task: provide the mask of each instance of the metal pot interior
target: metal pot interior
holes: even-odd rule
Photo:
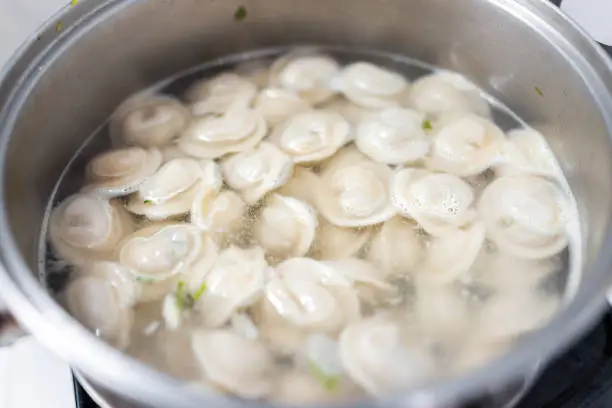
[[[0,87],[0,125],[2,172],[2,255],[12,307],[25,306],[15,312],[29,329],[98,382],[119,393],[154,406],[190,406],[197,398],[166,395],[180,386],[141,367],[145,385],[139,386],[134,373],[124,373],[112,364],[122,362],[124,368],[137,366],[93,339],[63,314],[39,284],[39,238],[48,201],[67,163],[87,138],[106,121],[115,106],[131,93],[180,72],[222,56],[272,47],[305,44],[365,49],[404,55],[464,74],[545,135],[558,158],[577,199],[582,223],[584,276],[575,298],[550,326],[526,339],[511,355],[468,377],[436,384],[402,397],[403,402],[444,401],[474,394],[521,375],[539,360],[546,361],[576,338],[596,318],[604,303],[603,291],[612,281],[607,276],[612,256],[611,227],[612,192],[609,176],[612,172],[612,75],[610,63],[588,38],[547,3],[534,0],[316,0],[251,0],[246,3],[246,18],[238,21],[233,14],[244,2],[229,0],[115,0],[99,2],[83,2],[60,13],[35,35],[7,69]]]

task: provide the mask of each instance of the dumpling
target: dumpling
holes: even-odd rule
[[[265,347],[258,341],[246,339],[228,330],[199,330],[192,333],[191,344],[204,375],[217,386],[241,397],[254,399],[266,396],[270,390],[270,383],[273,372],[273,359]]]
[[[328,260],[348,258],[355,256],[362,250],[372,235],[372,229],[367,227],[363,228],[345,228],[336,226],[322,219],[320,219],[312,253],[320,260]]]
[[[325,219],[336,226],[345,227],[361,227],[381,223],[393,217],[396,211],[390,199],[389,184],[393,172],[387,165],[359,159],[351,154],[327,166],[321,175],[316,192],[317,209]]]
[[[250,309],[251,313],[260,333],[260,338],[270,349],[274,350],[276,354],[284,356],[291,356],[298,352],[309,333],[307,329],[295,325],[280,315],[277,311],[275,307],[265,296]]]
[[[319,330],[332,333],[340,330],[347,324],[357,320],[361,317],[359,300],[352,286],[351,280],[338,273],[333,267],[309,258],[293,258],[279,264],[276,268],[278,276],[269,280],[266,286],[266,298],[279,314],[286,320],[298,327],[313,330]]]
[[[339,339],[340,355],[343,365],[349,376],[369,394],[373,396],[386,395],[417,385],[432,377],[435,372],[434,362],[422,345],[403,339],[402,328],[397,323],[375,319],[368,319],[349,325],[342,333]]]
[[[284,153],[271,143],[262,142],[259,146],[231,156],[224,160],[221,165],[225,181],[230,187],[238,191],[246,203],[252,205],[258,202],[269,192],[285,184],[291,176],[293,169],[292,160]]]
[[[295,115],[274,130],[270,136],[269,140],[290,157],[296,163],[315,163],[331,156],[339,150],[349,139],[350,126],[344,118],[336,113],[323,110],[312,110]]]
[[[223,73],[211,79],[205,79],[192,85],[187,91],[187,98],[192,104],[191,109],[193,114],[197,116],[203,116],[211,114],[215,114],[219,115],[223,114],[231,108],[236,108],[247,109],[257,93],[257,86],[247,79],[235,73]]]
[[[421,169],[411,168],[405,168],[397,171],[393,176],[391,183],[391,200],[401,214],[413,219],[428,233],[435,236],[440,236],[466,225],[476,217],[476,212],[472,207],[474,200],[473,191],[469,184],[457,177],[449,174],[440,174]]]
[[[269,84],[273,86],[287,89],[298,93],[301,98],[312,104],[318,104],[332,97],[334,93],[331,87],[332,79],[337,76],[340,71],[338,63],[331,58],[324,55],[319,55],[310,50],[304,49],[300,49],[281,57],[274,62],[270,69],[270,75]]]
[[[425,249],[424,244],[415,224],[400,217],[394,217],[383,224],[382,228],[375,233],[369,247],[367,258],[384,272],[385,277],[398,277],[411,275],[422,260]]]
[[[458,74],[449,72],[435,72],[437,73],[421,77],[413,83],[410,91],[409,102],[410,106],[435,118],[448,114],[465,113],[474,113],[483,117],[488,117],[490,114],[490,110],[486,100],[482,97],[478,88],[464,77]]]
[[[426,261],[422,272],[423,278],[440,283],[448,284],[458,279],[471,268],[478,256],[482,248],[485,241],[485,228],[483,224],[477,222],[470,226],[463,229],[456,229],[441,237],[433,238],[428,244]]]
[[[292,177],[282,186],[278,189],[278,193],[284,196],[293,197],[306,203],[313,207],[317,206],[315,198],[316,192],[316,188],[319,178],[312,170],[299,166],[295,166],[294,168]]]
[[[306,255],[313,243],[317,227],[317,218],[314,210],[307,204],[294,198],[274,194],[270,198],[261,213],[254,227],[255,237],[268,254],[277,257],[296,257]]]
[[[211,268],[197,279],[194,275],[190,281],[192,290],[201,287],[203,283],[206,290],[197,301],[196,306],[203,323],[207,327],[219,327],[227,322],[236,311],[253,305],[263,296],[266,281],[268,277],[268,265],[264,257],[264,250],[260,247],[254,247],[247,249],[241,249],[233,245],[221,252]]]
[[[67,198],[54,209],[50,216],[48,230],[51,247],[58,257],[74,265],[78,265],[95,260],[108,260],[112,259],[116,245],[126,236],[133,231],[134,224],[128,213],[124,210],[120,203],[89,194],[78,193]]]
[[[177,100],[169,96],[155,95],[144,93],[130,98],[118,107],[111,117],[109,128],[110,136],[115,145],[141,146],[145,148],[166,146],[180,136],[190,120],[190,115],[186,108]]]
[[[321,105],[321,109],[322,109],[337,113],[346,119],[353,129],[356,129],[360,122],[378,114],[379,111],[375,109],[368,109],[358,105],[343,97],[337,97]],[[355,135],[353,133],[350,138],[353,139]]]
[[[359,123],[356,134],[356,144],[359,150],[377,162],[395,165],[416,161],[424,157],[429,152],[430,141],[423,128],[424,115],[412,110],[401,108],[388,108],[381,111],[375,116],[370,116]]]
[[[266,121],[260,113],[251,109],[239,107],[233,107],[221,116],[210,115],[194,119],[188,126],[178,141],[178,147],[191,156],[210,159],[218,158],[230,153],[238,153],[255,147],[266,136],[268,129]]]
[[[85,191],[92,191],[99,194],[111,197],[127,195],[135,192],[144,181],[155,173],[162,163],[162,154],[158,149],[154,148],[146,149],[138,147],[130,147],[109,151],[101,154],[95,157],[89,164],[86,171],[89,183],[84,188]]]
[[[496,163],[500,156],[505,138],[503,131],[492,122],[488,120],[473,114],[463,114],[445,119],[434,128],[433,141],[430,154],[425,161],[426,167],[432,170],[450,173],[462,177],[473,176],[481,173]]]
[[[365,108],[382,109],[399,105],[405,97],[409,87],[409,85],[405,78],[401,75],[368,62],[356,62],[345,67],[341,74],[338,85],[344,95],[350,100],[356,104]]]
[[[532,259],[541,259],[549,257],[561,252],[568,244],[566,225],[570,216],[577,217],[571,214],[568,201],[560,189],[551,182],[534,176],[517,176],[515,177],[502,177],[495,180],[485,189],[481,197],[478,208],[480,216],[487,228],[487,233],[494,243],[502,250],[517,256]]]
[[[280,88],[266,88],[259,93],[254,104],[254,109],[262,114],[270,126],[275,126],[283,122],[294,115],[311,109],[311,105],[300,97],[296,91]]]
[[[153,175],[140,185],[137,194],[132,195],[127,204],[128,210],[133,213],[145,216],[150,219],[159,220],[188,213],[197,194],[203,190],[216,194],[221,189],[222,181],[219,166],[212,161],[201,161],[185,158],[179,158],[166,163]]]
[[[508,133],[507,138],[503,145],[502,149],[501,160],[495,167],[495,173],[499,176],[505,176],[527,174],[549,177],[557,177],[561,172],[553,153],[550,149],[542,135],[533,129],[517,129]]]
[[[190,214],[190,222],[206,232],[209,236],[213,237],[219,242],[223,242],[229,239],[242,228],[244,221],[244,216],[246,209],[246,205],[240,196],[236,193],[230,190],[225,190],[218,193],[210,190],[202,189],[196,197],[193,202]]]
[[[268,85],[269,77],[269,67],[273,61],[266,59],[258,58],[253,60],[246,60],[238,64],[234,70],[235,73],[255,84],[259,89],[263,89]]]
[[[385,281],[386,273],[369,262],[356,258],[347,258],[327,261],[323,262],[334,269],[337,274],[349,280],[360,299],[369,304],[378,304],[382,301],[385,301],[395,297],[397,293],[396,287],[390,284]]]
[[[74,269],[75,275],[81,277],[91,277],[103,279],[111,285],[116,290],[116,298],[120,306],[126,308],[134,306],[140,299],[142,291],[140,285],[134,278],[130,271],[119,263],[106,261],[91,261],[93,262],[83,264]]]

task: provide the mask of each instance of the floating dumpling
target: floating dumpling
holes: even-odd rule
[[[254,109],[262,114],[271,126],[277,125],[283,122],[292,116],[310,109],[311,105],[300,97],[296,91],[280,88],[266,88],[259,93],[254,104]]]
[[[517,129],[508,133],[507,138],[503,145],[501,155],[500,163],[495,166],[495,173],[500,176],[527,174],[557,178],[560,173],[560,169],[551,150],[548,146],[542,134],[532,129]]]
[[[206,79],[191,86],[187,92],[187,99],[192,102],[191,112],[197,116],[202,116],[212,114],[223,114],[231,108],[240,108],[247,109],[257,92],[257,88],[255,84],[237,74],[231,73],[223,73],[211,79]]]
[[[368,62],[356,62],[345,67],[341,74],[339,86],[345,97],[358,105],[367,108],[381,109],[399,105],[405,99],[409,86],[407,80],[399,74]]]

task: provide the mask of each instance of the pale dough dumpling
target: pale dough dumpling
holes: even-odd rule
[[[426,167],[432,170],[445,172],[457,175],[462,177],[473,176],[481,173],[496,163],[500,157],[505,137],[504,133],[493,122],[473,114],[463,114],[457,116],[453,116],[442,121],[436,126],[433,136],[433,141],[430,154],[425,161]]]
[[[314,163],[325,159],[333,155],[349,140],[350,125],[344,118],[336,113],[323,110],[312,110],[295,115],[274,130],[269,139],[273,143],[286,154],[296,163]]]
[[[109,151],[101,154],[95,157],[89,164],[86,171],[89,183],[85,186],[84,190],[112,197],[127,195],[136,191],[145,180],[156,172],[162,163],[162,154],[158,149],[154,148],[146,149],[138,147],[130,147]]]
[[[254,104],[254,109],[262,114],[270,126],[275,126],[283,122],[294,115],[311,109],[311,105],[300,97],[298,93],[291,90],[280,88],[266,88],[259,92]]]
[[[533,259],[541,259],[552,256],[562,251],[568,244],[566,225],[571,214],[567,200],[561,190],[551,182],[534,176],[516,176],[514,177],[501,177],[492,182],[483,192],[478,208],[480,216],[487,228],[488,235],[500,249],[516,256]]]
[[[376,319],[370,319],[349,325],[342,333],[339,340],[340,356],[345,369],[352,379],[363,388],[372,396],[385,395],[405,389],[418,384],[431,377],[434,373],[434,364],[424,348],[417,344],[404,343],[401,326],[395,322],[380,321]]]
[[[365,108],[350,101],[343,97],[337,97],[320,106],[323,109],[337,113],[344,117],[352,127],[354,129],[358,126],[360,122],[378,114],[378,110]],[[356,136],[351,132],[351,140]]]
[[[334,269],[337,274],[345,278],[351,282],[352,286],[357,293],[360,299],[369,304],[378,304],[382,301],[388,300],[395,297],[397,293],[396,287],[390,284],[385,281],[386,275],[384,271],[367,261],[356,258],[347,258],[327,261],[323,262]]]
[[[120,203],[89,194],[78,193],[67,198],[54,209],[49,220],[48,233],[51,246],[58,257],[75,265],[79,265],[94,260],[109,260],[113,257],[116,246],[122,239],[133,231],[134,223]]]
[[[230,190],[225,190],[218,193],[210,190],[202,190],[196,197],[193,202],[190,214],[190,222],[195,225],[219,241],[224,241],[229,239],[241,229],[244,221],[244,214],[246,210],[246,205],[240,196],[236,193]]]
[[[211,159],[218,158],[230,153],[238,153],[254,147],[266,136],[268,129],[266,121],[260,113],[249,108],[233,107],[220,116],[210,115],[194,119],[188,126],[178,141],[178,147],[191,156]]]
[[[463,180],[450,174],[440,174],[421,169],[411,168],[399,169],[394,175],[391,184],[391,197],[394,204],[400,213],[405,216],[413,219],[428,233],[435,236],[444,235],[467,224],[475,218],[476,212],[472,207],[474,196],[472,188]]]
[[[527,174],[550,177],[558,177],[561,172],[554,155],[547,144],[542,134],[533,129],[517,129],[509,132],[503,146],[500,163],[495,166],[495,173],[500,176],[505,176]]]
[[[158,220],[188,213],[196,196],[201,190],[217,193],[220,189],[222,184],[221,171],[215,162],[208,160],[199,161],[187,158],[178,158],[165,163],[157,172],[142,183],[139,188],[137,194],[132,195],[127,204],[128,210],[133,213],[145,216],[150,219]]]
[[[233,73],[223,73],[211,79],[206,79],[196,83],[189,88],[187,92],[187,98],[192,104],[191,110],[194,115],[201,116],[212,114],[222,115],[231,108],[247,108],[257,93],[257,86],[245,78]]]
[[[282,186],[278,189],[278,193],[284,196],[292,197],[302,201],[308,204],[314,208],[316,205],[315,194],[316,196],[316,190],[319,178],[312,170],[295,165],[292,177]]]
[[[381,109],[399,105],[405,97],[409,86],[407,80],[401,75],[368,62],[356,62],[345,67],[341,74],[339,81],[339,87],[347,99],[362,107],[368,108]]]
[[[429,152],[430,141],[423,128],[424,115],[416,111],[402,108],[388,108],[381,111],[375,116],[370,116],[359,123],[356,135],[356,144],[359,150],[377,162],[395,165],[416,161],[425,156]]]
[[[280,315],[277,311],[275,307],[265,296],[250,309],[253,318],[259,330],[261,340],[277,354],[286,356],[290,356],[299,351],[299,350],[309,333],[307,329],[295,325]]]
[[[421,260],[422,260],[424,249],[424,243],[415,224],[400,217],[395,217],[384,223],[381,229],[375,233],[370,245],[367,258],[379,268],[383,271],[386,277],[410,276]]]
[[[313,253],[319,260],[330,260],[348,258],[355,256],[359,253],[369,240],[372,235],[372,229],[367,227],[363,228],[345,228],[336,226],[322,219],[320,219],[313,249]]]
[[[252,205],[259,201],[269,192],[280,187],[288,181],[293,171],[293,163],[291,159],[274,145],[263,141],[259,146],[229,157],[222,162],[221,166],[225,182],[232,188],[238,191],[246,203]]]
[[[359,159],[351,157],[326,167],[320,178],[316,192],[317,208],[322,216],[332,224],[342,227],[361,227],[381,223],[393,217],[396,211],[389,197],[389,184],[393,172],[387,165]]]
[[[205,293],[198,299],[196,306],[204,325],[208,327],[219,327],[227,322],[237,310],[251,306],[257,302],[263,294],[268,272],[268,265],[264,258],[264,250],[260,247],[245,249],[232,246],[221,252],[211,268],[199,277],[193,276],[188,284],[195,292],[204,282],[206,289]]]
[[[491,113],[487,102],[481,95],[479,90],[475,85],[459,74],[443,71],[428,75],[420,78],[413,83],[410,91],[409,102],[410,106],[428,115],[438,118],[447,114],[466,113],[474,113],[483,117],[488,117]]]
[[[272,65],[270,69],[270,77],[269,82],[271,86],[280,87],[297,92],[300,97],[312,104],[318,104],[328,99],[333,96],[334,92],[331,87],[332,80],[340,73],[340,68],[337,62],[331,58],[323,55],[318,55],[310,50],[302,49],[304,50],[297,50],[279,58]]]
[[[253,340],[248,340],[228,330],[199,330],[192,333],[191,344],[204,375],[211,381],[221,388],[245,398],[260,398],[266,396],[270,389],[270,383],[273,366],[273,360],[267,349],[260,342]]]
[[[313,243],[317,227],[317,218],[314,209],[307,204],[294,198],[274,194],[270,198],[261,213],[254,227],[255,236],[260,244],[270,255],[278,257],[297,257],[306,255]]]
[[[177,100],[171,97],[144,93],[131,97],[118,107],[111,117],[109,128],[110,136],[115,145],[141,146],[146,148],[153,147],[160,147],[169,144],[179,136],[190,120],[190,115],[186,108]]]

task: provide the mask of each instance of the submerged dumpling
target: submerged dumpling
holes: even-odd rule
[[[347,99],[362,107],[369,108],[381,109],[399,105],[405,97],[409,85],[405,78],[399,74],[373,64],[368,62],[356,62],[345,67],[341,75],[339,82],[339,87]]]
[[[256,238],[268,254],[279,257],[296,257],[306,255],[313,243],[317,227],[317,218],[314,210],[307,204],[294,198],[274,194],[268,201],[261,213],[254,228]]]
[[[231,156],[224,160],[221,166],[226,183],[232,188],[238,191],[246,203],[252,205],[259,201],[269,192],[285,184],[291,176],[293,169],[293,163],[291,159],[274,145],[267,142],[263,142],[257,147]]]
[[[87,170],[87,176],[89,183],[86,185],[85,190],[92,191],[99,194],[112,197],[126,195],[135,192],[144,181],[155,173],[162,163],[162,154],[158,149],[154,148],[146,149],[138,147],[131,147],[108,151],[97,156],[89,163]]]
[[[94,195],[78,193],[67,198],[54,209],[50,216],[48,230],[51,246],[58,257],[73,264],[80,264],[95,260],[110,260],[118,243],[127,235],[133,231],[134,224],[129,215],[123,208],[119,202],[107,200]]]
[[[434,130],[432,147],[430,153],[425,162],[426,167],[435,171],[441,171],[464,177],[477,175],[495,164],[499,158],[505,138],[504,132],[492,122],[488,120],[473,114],[462,114],[464,115],[453,116],[440,122]]]
[[[313,254],[319,259],[324,260],[328,260],[348,258],[355,256],[362,250],[372,235],[372,229],[367,227],[363,228],[346,228],[336,226],[324,220],[320,220],[316,234],[313,250]]]
[[[278,193],[284,196],[292,197],[302,201],[308,204],[314,208],[316,205],[315,195],[316,197],[316,189],[319,179],[317,175],[312,170],[299,166],[295,166],[292,176],[284,185],[279,188]]]
[[[350,125],[344,118],[336,113],[323,110],[312,110],[295,115],[274,130],[269,139],[296,163],[314,163],[325,159],[333,155],[349,140]]]
[[[545,140],[543,135],[533,129],[517,129],[508,133],[508,137],[503,145],[500,163],[495,166],[495,173],[500,176],[504,176],[524,174],[552,177],[556,177],[560,174],[560,170],[553,153],[550,149]]]
[[[488,235],[501,250],[521,257],[533,259],[540,259],[552,256],[562,251],[568,244],[566,225],[570,216],[567,199],[558,187],[551,182],[544,179],[532,176],[518,176],[514,177],[502,177],[495,180],[484,190],[478,208],[480,216],[487,228]]]
[[[450,174],[434,173],[426,170],[414,168],[407,168],[396,171],[391,182],[391,198],[399,213],[413,219],[428,233],[435,236],[440,236],[466,225],[476,217],[476,212],[472,207],[474,200],[474,194],[471,186],[461,179]]]
[[[240,196],[236,193],[230,190],[226,190],[219,192],[202,189],[196,197],[193,202],[190,214],[190,222],[195,225],[219,241],[224,241],[230,238],[239,232],[243,225],[246,205]]]
[[[212,114],[222,114],[232,108],[247,108],[257,93],[257,86],[247,79],[234,73],[223,73],[211,79],[206,79],[196,83],[187,90],[187,98],[192,104],[191,109],[193,114],[197,116],[202,116]]]

